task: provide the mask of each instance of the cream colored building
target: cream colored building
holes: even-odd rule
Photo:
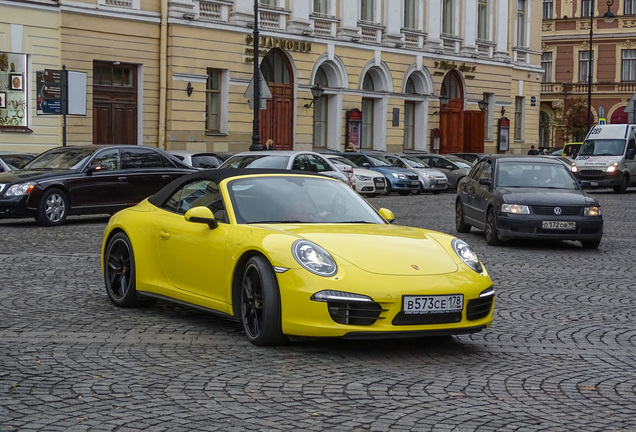
[[[271,0],[258,2],[259,62],[271,96],[259,114],[260,144],[272,139],[276,149],[342,150],[352,141],[364,150],[449,152],[472,151],[525,153],[531,144],[538,145],[542,4],[526,0]],[[87,76],[85,116],[67,116],[66,143],[136,143],[164,148],[232,152],[248,150],[253,143],[254,113],[250,107],[248,86],[254,75],[254,0],[68,0],[31,2],[0,0],[0,52],[26,56],[25,103],[29,113],[28,132],[6,129],[0,123],[0,148],[40,150],[43,145],[61,145],[61,116],[39,115],[36,70],[51,68],[83,72]],[[31,43],[31,35],[47,32],[47,51]],[[497,132],[503,108],[509,121],[509,136]],[[311,87],[322,89],[322,96],[312,99]],[[11,113],[6,109],[0,109],[0,121]]]

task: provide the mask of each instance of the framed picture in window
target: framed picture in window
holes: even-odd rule
[[[0,109],[2,109],[6,108],[6,92],[0,92]]]
[[[9,89],[12,90],[17,90],[22,91],[23,89],[23,78],[21,73],[9,73]]]

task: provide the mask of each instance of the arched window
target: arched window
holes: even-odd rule
[[[287,58],[283,55],[281,51],[277,49],[272,49],[263,59],[260,68],[266,81],[268,82],[284,84],[290,84],[291,80],[290,67]]]

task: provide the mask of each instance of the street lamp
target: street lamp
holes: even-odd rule
[[[260,80],[259,57],[259,34],[258,27],[259,13],[258,6],[259,0],[254,0],[254,13],[253,36],[253,68],[254,72],[253,83],[254,92],[253,97],[254,102],[253,109],[253,123],[252,142],[249,151],[255,151],[262,150],[262,146],[260,142],[260,126],[259,122],[260,100],[261,84]]]
[[[593,24],[595,5],[594,0],[591,0],[590,11],[589,49],[588,70],[587,108],[587,122],[586,120],[587,131],[589,132],[592,122],[591,115],[592,83],[593,59],[593,50],[592,46],[593,38]],[[614,0],[607,0],[606,2],[608,9],[603,16],[604,21],[607,23],[612,23],[616,16],[610,9],[614,2]]]

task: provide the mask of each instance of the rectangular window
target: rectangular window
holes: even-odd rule
[[[277,6],[277,0],[259,0],[259,4],[264,6],[275,7]]]
[[[588,80],[589,68],[594,66],[591,61],[590,56],[590,51],[586,50],[587,51],[579,51],[579,82],[587,82]]]
[[[315,148],[327,148],[327,105],[328,97],[321,97],[316,99],[315,98],[314,107],[313,146]]]
[[[406,101],[404,108],[404,139],[403,148],[406,150],[414,150],[415,132],[415,103],[410,101]]]
[[[417,0],[404,0],[404,28],[413,29],[418,29],[417,4]]]
[[[636,49],[629,49],[627,50],[622,50],[622,61],[621,68],[622,66],[621,79],[623,81],[636,81]]]
[[[361,148],[372,149],[373,147],[373,139],[374,123],[373,121],[375,109],[374,104],[374,99],[366,98],[362,98],[362,123],[361,144]]]
[[[527,0],[517,0],[517,40],[516,45],[519,47],[527,47]]]
[[[0,129],[6,128],[10,128],[26,130],[28,127],[29,99],[30,91],[29,85],[31,76],[28,68],[27,55],[8,52],[0,52]],[[57,80],[56,85],[58,89],[61,88],[61,81]],[[59,108],[61,102],[61,98],[55,98]],[[42,113],[41,111],[43,107],[38,106],[38,113]],[[51,114],[55,112],[47,112],[47,114]]]
[[[442,17],[442,33],[446,35],[454,35],[454,21],[453,0],[443,0]]]
[[[221,100],[221,84],[222,70],[214,69],[209,68],[206,87],[206,131],[216,133],[220,132]]]
[[[553,0],[543,0],[543,19],[552,19],[553,17]]]
[[[524,115],[523,117],[524,103],[524,97],[515,97],[515,140],[519,141],[523,140],[523,121]]]
[[[592,0],[582,0],[581,5],[581,17],[590,17],[592,14],[592,4],[595,2]]]
[[[368,22],[375,22],[374,18],[375,0],[361,0],[360,20]]]
[[[543,78],[542,82],[552,82],[552,52],[543,52],[541,59],[541,65],[544,71]]]
[[[477,20],[477,38],[480,40],[489,40],[488,33],[488,0],[478,0]]]
[[[636,14],[636,0],[625,0],[624,9],[624,14],[627,15],[632,15]]]
[[[314,0],[313,5],[313,12],[316,14],[324,15],[328,15],[329,13],[328,4],[328,0]]]

